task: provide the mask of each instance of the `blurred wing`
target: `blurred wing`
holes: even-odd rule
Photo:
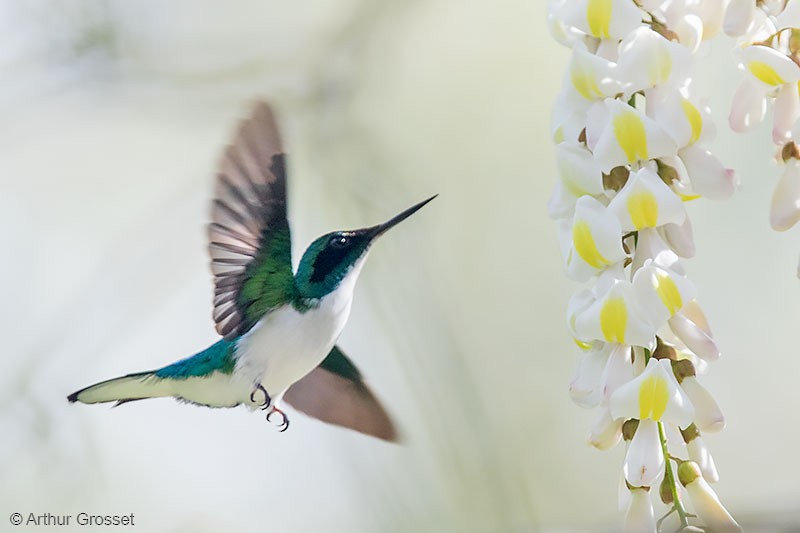
[[[321,365],[290,387],[284,396],[286,402],[300,411],[319,420],[351,429],[389,441],[397,441],[397,433],[391,420],[383,407],[364,382],[359,371],[338,347],[334,347]]]
[[[286,188],[285,163],[278,130],[272,112],[266,103],[259,102],[248,119],[241,122],[231,145],[226,149],[217,173],[211,223],[208,228],[211,263],[215,286],[213,316],[218,333],[229,341],[245,333],[267,312],[292,300],[294,292],[294,282],[291,261],[291,236],[286,214]]]

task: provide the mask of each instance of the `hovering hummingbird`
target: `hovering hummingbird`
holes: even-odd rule
[[[216,178],[211,224],[207,227],[214,284],[213,317],[220,340],[199,353],[156,370],[135,373],[91,385],[68,396],[69,401],[90,404],[116,401],[116,405],[154,397],[173,397],[181,401],[209,407],[233,407],[243,404],[252,409],[266,409],[268,422],[274,414],[281,415],[280,430],[288,429],[289,418],[276,404],[282,400],[310,416],[386,440],[396,440],[396,432],[390,417],[365,383],[359,370],[335,344],[350,314],[354,287],[373,241],[432,200],[434,196],[403,211],[383,224],[351,231],[337,231],[323,235],[311,243],[302,256],[296,274],[292,270],[290,229],[287,221],[285,159],[275,119],[267,103],[258,103],[249,118],[241,122],[232,144],[225,151]]]

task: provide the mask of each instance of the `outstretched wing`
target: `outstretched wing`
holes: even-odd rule
[[[389,441],[397,441],[397,432],[388,414],[363,380],[359,371],[338,347],[334,347],[321,365],[290,387],[283,398],[296,409],[322,421],[348,428]]]
[[[241,122],[231,145],[226,149],[217,173],[211,223],[208,228],[211,265],[215,284],[213,317],[219,334],[229,341],[245,333],[267,312],[292,300],[294,292],[294,281],[291,263],[291,236],[286,214],[286,189],[285,162],[279,134],[273,115],[267,103],[259,102],[255,106],[249,118]]]

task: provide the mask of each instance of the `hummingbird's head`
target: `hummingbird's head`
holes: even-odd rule
[[[357,278],[370,247],[375,240],[391,228],[407,218],[437,196],[435,195],[409,208],[382,224],[357,230],[331,232],[320,237],[311,243],[301,258],[296,277],[297,288],[301,297],[319,299],[336,290],[344,280]]]

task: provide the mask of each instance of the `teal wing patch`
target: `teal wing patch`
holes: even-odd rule
[[[294,277],[291,262],[291,237],[286,211],[286,183],[285,160],[275,119],[267,104],[259,101],[250,117],[241,123],[232,143],[225,152],[217,174],[211,222],[209,226],[209,249],[215,285],[213,316],[218,333],[227,340],[231,340],[247,332],[263,316],[271,310],[293,300],[295,292]]]
[[[388,441],[397,441],[397,433],[392,420],[380,402],[365,383],[358,369],[338,347],[334,347],[324,361],[314,370],[291,386],[284,395],[284,399],[295,408],[308,415],[328,423],[344,427]]]

